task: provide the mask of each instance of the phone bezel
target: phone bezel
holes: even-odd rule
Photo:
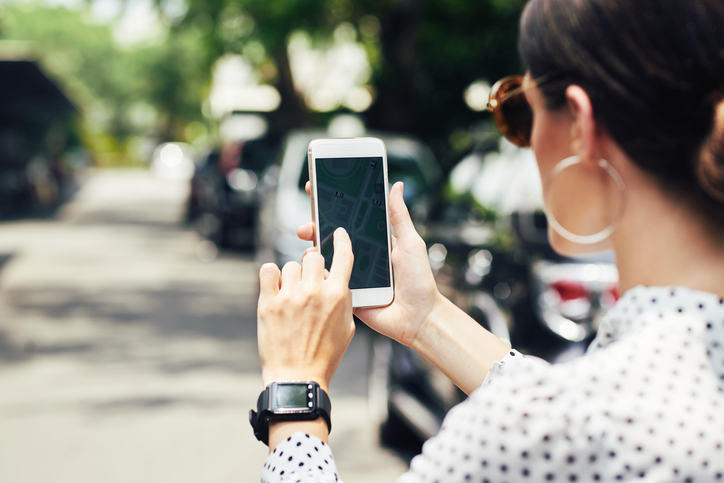
[[[361,289],[351,289],[353,307],[376,307],[389,305],[394,299],[394,285],[391,258],[391,231],[388,206],[389,186],[387,167],[387,154],[385,145],[381,139],[372,137],[359,138],[315,139],[309,144],[308,155],[309,176],[311,184],[312,216],[315,227],[315,247],[321,245],[318,215],[316,166],[315,159],[320,158],[348,158],[371,157],[382,157],[383,161],[385,213],[387,232],[388,265],[390,285],[386,287],[380,287]]]

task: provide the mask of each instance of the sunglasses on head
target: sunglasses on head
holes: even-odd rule
[[[486,110],[490,111],[494,121],[501,134],[514,145],[524,148],[531,148],[531,137],[533,114],[530,106],[524,94],[525,90],[546,80],[549,76],[545,76],[532,80],[526,80],[526,76],[518,75],[503,78],[493,85]]]

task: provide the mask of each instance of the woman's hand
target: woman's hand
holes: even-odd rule
[[[263,382],[265,386],[277,381],[314,381],[327,391],[331,380],[354,334],[355,328],[352,313],[351,293],[348,287],[353,263],[353,256],[350,239],[344,229],[338,229],[334,235],[334,256],[330,271],[326,275],[324,258],[319,253],[307,253],[301,264],[294,262],[287,263],[280,272],[277,266],[271,263],[263,265],[260,270],[260,293],[258,307],[258,340]]]
[[[425,244],[415,229],[403,200],[403,183],[396,183],[391,190],[389,197],[390,221],[397,237],[393,239],[392,262],[394,274],[395,296],[393,303],[387,307],[356,309],[354,313],[369,326],[379,332],[417,350],[443,372],[459,387],[468,394],[480,386],[493,363],[502,359],[511,348],[485,329],[439,293],[430,267]],[[298,228],[298,237],[310,241],[314,239],[314,225],[310,223]],[[305,253],[303,260],[317,254],[315,248],[310,248]]]
[[[426,245],[415,229],[403,199],[403,183],[397,182],[391,190],[389,197],[390,220],[396,236],[393,240],[392,256],[395,290],[394,300],[391,305],[379,308],[358,308],[353,312],[371,328],[405,345],[414,347],[421,338],[435,308],[444,300],[439,293],[429,263]],[[308,241],[314,240],[314,227],[311,222],[298,228],[298,237]],[[304,260],[312,254],[317,252],[315,248],[310,248],[305,253]],[[308,194],[310,187],[307,183]]]

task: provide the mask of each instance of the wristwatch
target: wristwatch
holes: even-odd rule
[[[269,429],[269,421],[308,421],[323,417],[331,433],[331,402],[327,394],[316,382],[310,381],[300,382],[279,382],[271,383],[260,395],[257,402],[257,411],[250,410],[249,417],[251,425],[258,440],[268,445]]]

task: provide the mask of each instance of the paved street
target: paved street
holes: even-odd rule
[[[202,262],[197,255],[200,239],[180,223],[187,188],[183,182],[157,180],[145,171],[97,171],[84,183],[80,192],[50,220],[29,220],[0,223],[0,483],[258,482],[267,448],[254,439],[246,418],[262,387],[256,345],[255,319],[257,274],[251,255],[223,254],[213,262]],[[378,448],[367,418],[365,383],[368,360],[365,332],[359,330],[332,386],[334,430],[331,437],[341,475],[346,483],[393,481],[406,467],[392,452]]]

